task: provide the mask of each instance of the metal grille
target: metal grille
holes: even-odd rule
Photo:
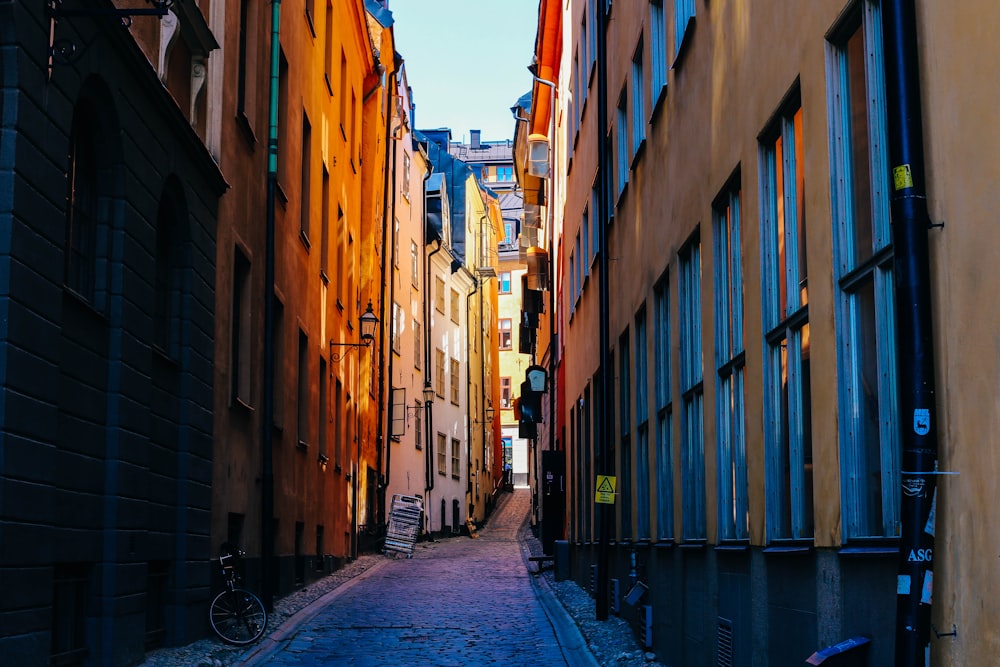
[[[717,667],[733,667],[734,663],[733,626],[732,621],[719,617],[718,621],[717,640]]]

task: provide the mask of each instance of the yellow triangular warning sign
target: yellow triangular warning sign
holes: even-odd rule
[[[598,484],[597,491],[601,493],[615,493],[615,480],[613,477],[605,476],[598,476]]]

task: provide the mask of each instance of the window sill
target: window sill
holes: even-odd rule
[[[297,450],[301,452],[305,452],[309,450],[309,445],[306,441],[298,440],[297,443]]]
[[[253,414],[254,408],[238,396],[232,396],[230,400],[230,408],[248,414]]]
[[[678,548],[688,550],[704,550],[707,546],[707,540],[702,538],[698,539],[686,540],[677,545]]]
[[[668,85],[664,82],[656,95],[650,114],[649,125],[654,126],[658,121],[658,119],[662,109],[666,106],[665,103],[667,96]]]
[[[636,148],[632,159],[630,163],[630,171],[635,172],[637,165],[645,151],[646,143],[646,138],[644,137]]]
[[[257,143],[257,139],[251,123],[244,110],[242,110],[237,112],[236,119],[237,124],[243,135],[249,149],[253,152]]]
[[[628,181],[622,187],[621,191],[619,192],[615,201],[615,209],[620,208],[627,194],[628,190]],[[609,221],[609,226],[611,224]],[[612,218],[613,221],[613,215]]]
[[[891,557],[896,558],[899,554],[899,548],[895,545],[886,544],[884,545],[877,545],[855,546],[843,547],[836,552],[841,556],[854,557]]]
[[[680,40],[680,45],[677,51],[673,62],[670,67],[671,70],[677,69],[681,64],[687,52],[690,48],[690,44],[695,26],[696,20],[696,16],[691,16],[688,21],[682,34]]]
[[[306,251],[310,251],[311,247],[311,243],[309,239],[308,235],[305,230],[300,230],[299,234],[299,238]]]
[[[809,544],[785,544],[766,547],[761,552],[769,555],[808,555],[813,549],[810,542]]]
[[[718,544],[713,548],[717,552],[723,552],[738,553],[747,552],[749,549],[749,541],[735,541],[733,542],[726,542]]]

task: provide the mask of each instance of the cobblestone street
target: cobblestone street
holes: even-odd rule
[[[458,538],[417,545],[413,559],[387,559],[324,598],[290,628],[278,632],[246,656],[244,664],[293,666],[330,664],[360,666],[391,665],[431,665],[467,667],[471,665],[558,665],[595,664],[574,624],[562,608],[554,609],[548,596],[538,597],[517,536],[529,509],[530,491],[520,488],[506,499],[476,539]]]

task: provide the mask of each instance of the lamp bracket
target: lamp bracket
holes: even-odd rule
[[[78,50],[77,45],[73,40],[64,38],[56,39],[56,25],[59,19],[83,17],[88,18],[117,18],[123,27],[130,28],[134,16],[154,16],[161,18],[167,14],[177,0],[145,0],[152,7],[127,7],[121,8],[112,6],[83,8],[79,7],[69,8],[64,7],[64,0],[44,0],[45,13],[49,20],[49,43],[47,52],[48,60],[48,77],[51,81],[54,64],[68,64],[81,55],[85,49]]]

